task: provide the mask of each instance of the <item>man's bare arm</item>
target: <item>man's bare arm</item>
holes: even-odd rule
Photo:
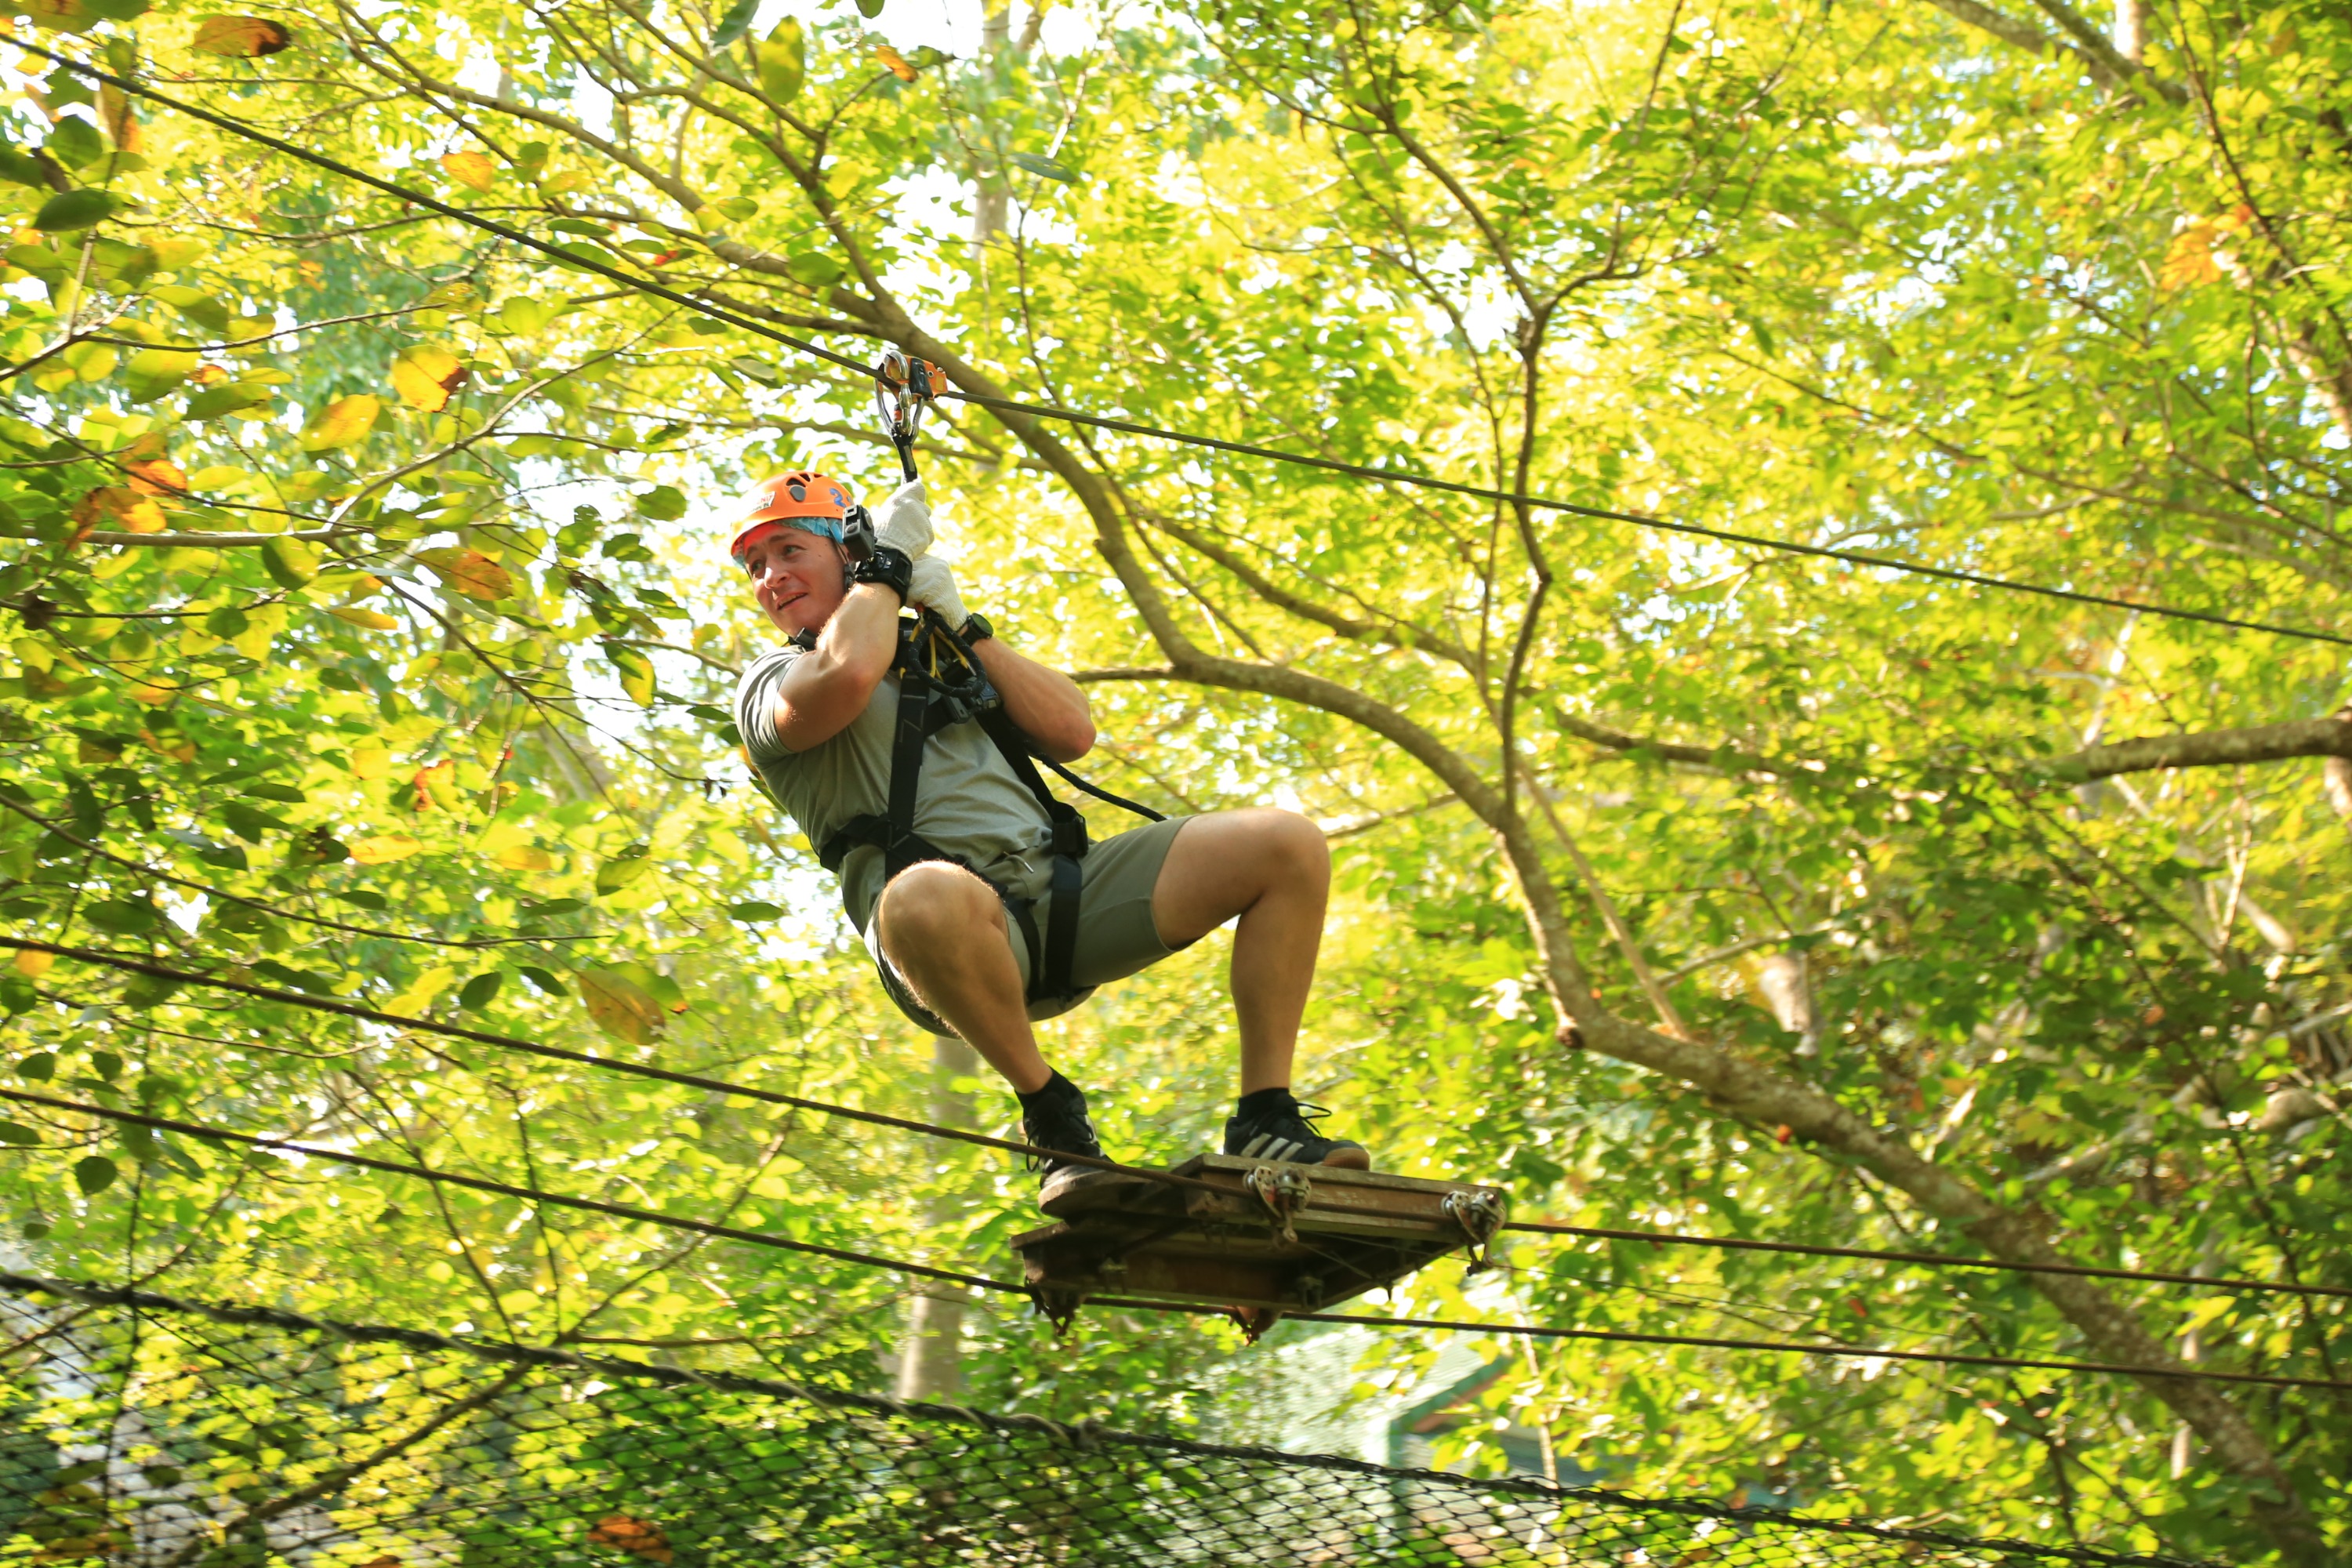
[[[896,656],[900,598],[890,587],[878,584],[854,584],[838,610],[826,622],[811,652],[792,662],[774,696],[773,717],[780,743],[793,752],[805,752],[841,732],[864,710]]]
[[[1085,691],[1062,672],[1030,659],[1008,647],[1000,637],[991,637],[974,645],[974,653],[1002,697],[1007,715],[1031,739],[1039,753],[1057,763],[1070,763],[1086,755],[1093,746],[1097,734]]]

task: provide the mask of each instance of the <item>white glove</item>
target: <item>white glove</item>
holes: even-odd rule
[[[902,486],[883,502],[875,517],[877,543],[901,551],[911,561],[921,562],[933,541],[934,533],[923,482],[918,479]]]
[[[960,631],[969,616],[959,594],[950,562],[931,556],[914,563],[907,601],[909,607],[932,610],[951,629]]]

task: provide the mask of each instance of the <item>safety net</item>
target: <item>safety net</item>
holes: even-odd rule
[[[142,1291],[0,1274],[0,1563],[140,1564],[142,1568],[426,1568],[764,1564],[1015,1565],[1285,1564],[1393,1568],[1480,1565],[2168,1564],[2178,1560],[1637,1497],[1521,1478],[1481,1478],[1001,1415],[772,1380],[185,1301]]]

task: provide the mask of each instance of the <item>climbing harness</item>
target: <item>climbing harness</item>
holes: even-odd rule
[[[851,849],[867,844],[883,850],[886,879],[924,860],[947,861],[980,874],[965,858],[942,850],[913,831],[924,747],[932,736],[957,723],[976,722],[1045,813],[1051,827],[1051,902],[1041,943],[1032,900],[986,878],[1019,927],[1034,960],[1027,1000],[1069,1000],[1079,992],[1071,976],[1078,928],[1082,874],[1080,862],[1090,846],[1085,820],[1076,809],[1052,795],[1038,770],[1029,737],[1012,721],[967,641],[929,610],[901,621],[892,670],[899,681],[886,813],[856,816],[830,836],[818,853],[822,865],[836,875]],[[1155,822],[1165,818],[1136,802],[1120,803]]]
[[[908,356],[896,345],[886,346],[875,373],[876,402],[884,431],[898,453],[903,482],[912,482],[918,476],[913,458],[913,445],[926,407],[935,406],[938,395],[949,388],[945,374],[935,363]]]

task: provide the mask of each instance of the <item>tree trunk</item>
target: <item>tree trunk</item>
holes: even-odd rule
[[[961,1404],[963,1394],[961,1337],[967,1294],[962,1288],[938,1281],[919,1284],[912,1299],[908,1334],[901,1346],[894,1393],[898,1399]],[[956,1089],[956,1081],[974,1078],[981,1068],[975,1051],[962,1040],[950,1037],[934,1037],[929,1119],[941,1125],[970,1129],[975,1125],[975,1112],[971,1094]],[[954,1205],[947,1199],[934,1199],[928,1206],[927,1221],[936,1226],[954,1218]]]

